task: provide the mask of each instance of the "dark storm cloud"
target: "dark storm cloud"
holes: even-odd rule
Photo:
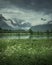
[[[4,7],[4,1],[2,0],[0,0],[0,9]]]
[[[47,22],[49,23],[47,24],[52,24],[52,20],[51,20]]]
[[[0,9],[5,8],[10,6],[10,1],[0,0]]]
[[[42,11],[48,13],[52,13],[52,0],[6,0],[4,1],[9,1],[9,2],[17,7],[17,6],[20,7],[27,9],[32,9],[36,11]]]
[[[41,19],[41,20],[46,21],[46,19],[42,18]]]

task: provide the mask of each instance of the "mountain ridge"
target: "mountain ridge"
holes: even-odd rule
[[[15,19],[11,20],[13,19],[5,19],[5,18],[1,13],[0,16],[0,28],[5,29],[15,30],[22,29],[26,29],[27,27],[27,29],[31,27],[31,24],[27,22],[22,22],[24,21],[20,19],[14,20]],[[22,23],[23,23],[23,24],[22,25]]]
[[[52,29],[52,24],[47,24],[49,23],[40,25],[33,26],[31,27],[32,31],[37,32],[38,31],[42,32],[46,32],[47,30],[51,31]]]

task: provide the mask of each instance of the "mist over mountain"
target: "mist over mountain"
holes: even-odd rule
[[[52,29],[52,20],[47,22],[48,23],[44,24],[32,26],[31,23],[27,22],[23,22],[25,21],[23,20],[19,18],[20,19],[16,18],[10,19],[6,19],[1,13],[0,16],[0,28],[4,29],[13,30],[29,30],[31,28],[33,31],[38,32],[36,31],[44,32],[48,30],[51,31]]]
[[[25,29],[23,30],[27,29],[26,30],[30,28],[31,26],[32,25],[28,22],[24,22],[23,20],[14,18],[13,20],[11,19],[5,19],[5,18],[1,13],[0,15],[0,28],[5,29],[14,30]]]

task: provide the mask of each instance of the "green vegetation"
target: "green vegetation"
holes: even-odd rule
[[[47,39],[39,40],[31,40],[33,39],[29,40],[31,39],[24,40],[20,39],[22,40],[13,39],[15,40],[4,39],[6,40],[3,39],[1,40],[0,41],[0,65],[52,65],[52,39],[48,39],[47,41]]]
[[[33,34],[29,33],[0,33],[0,36],[13,36],[24,35],[28,35],[39,36],[52,36],[52,33],[42,32],[34,32]]]
[[[47,30],[46,32],[41,32],[39,31],[35,32],[30,29],[25,31],[26,30],[14,30],[4,29],[0,28],[0,38],[3,38],[5,35],[5,37],[8,36],[18,36],[20,39],[20,36],[29,36],[29,39],[32,39],[34,37],[42,37],[40,36],[44,37],[48,37],[46,38],[52,37],[52,29],[51,31]]]

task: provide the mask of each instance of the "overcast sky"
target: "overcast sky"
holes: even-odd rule
[[[25,22],[29,22],[33,25],[43,24],[48,22],[48,21],[52,20],[52,0],[0,0],[0,15],[2,12],[3,16],[4,16],[8,19],[9,18],[13,19],[14,18],[23,20]],[[42,18],[42,19],[41,20],[41,18]]]

